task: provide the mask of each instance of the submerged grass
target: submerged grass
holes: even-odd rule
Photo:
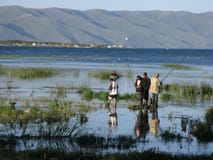
[[[3,75],[4,75],[8,77],[16,77],[14,78],[25,80],[30,79],[47,78],[52,76],[58,73],[54,70],[49,68],[12,68],[4,66],[1,65],[0,68],[0,74]]]

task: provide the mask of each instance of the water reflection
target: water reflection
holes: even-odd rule
[[[108,122],[110,134],[113,130],[115,130],[118,124],[118,120],[117,113],[113,113],[110,115],[109,116]]]
[[[155,137],[156,137],[159,131],[159,125],[160,121],[158,117],[158,109],[157,105],[153,105],[149,107],[146,107],[140,110],[137,116],[137,117],[134,129],[135,131],[135,135],[137,139],[143,138],[141,139],[144,141],[145,141],[147,133],[150,132],[154,138]],[[149,115],[148,113],[150,110],[151,116],[150,121],[149,119]]]
[[[158,117],[158,109],[157,111],[158,106],[156,105],[152,106],[152,110],[151,108],[150,110],[152,114],[152,116],[150,120],[150,133],[154,136],[152,137],[156,137],[159,131],[159,125],[160,121]]]
[[[148,110],[146,109],[141,109],[138,114],[137,117],[135,127],[135,135],[137,139],[140,139],[142,136],[143,140],[145,140],[147,132],[149,131],[148,114]]]

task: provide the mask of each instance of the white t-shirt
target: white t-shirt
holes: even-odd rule
[[[117,83],[114,81],[112,81],[110,85],[111,85],[111,89],[109,93],[111,95],[118,95],[118,83]]]

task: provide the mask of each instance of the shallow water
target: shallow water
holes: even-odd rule
[[[89,71],[116,70],[123,76],[118,81],[120,94],[127,93],[134,93],[134,79],[138,74],[142,75],[146,71],[151,78],[155,73],[160,73],[161,81],[172,69],[161,68],[161,64],[166,63],[178,63],[190,65],[199,68],[195,70],[174,70],[163,82],[163,84],[176,83],[194,83],[199,85],[202,81],[213,85],[212,81],[213,73],[213,59],[212,50],[188,50],[172,50],[169,54],[167,50],[129,50],[128,56],[131,67],[128,67],[125,54],[121,54],[127,50],[80,50],[76,53],[72,50],[70,54],[68,50],[36,48],[20,48],[4,49],[0,48],[0,54],[16,55],[25,56],[22,58],[0,59],[0,64],[12,67],[45,67],[54,68],[60,72],[60,74],[51,78],[28,80],[19,80],[14,78],[10,78],[2,76],[0,78],[0,94],[9,98],[17,101],[17,108],[24,105],[23,100],[27,99],[31,101],[44,98],[52,98],[55,96],[52,91],[58,86],[68,87],[71,86],[79,87],[86,85],[96,91],[107,91],[108,81],[99,80],[93,77],[88,77]],[[204,103],[198,103],[191,105],[179,105],[172,103],[164,103],[160,101],[158,111],[159,126],[153,127],[151,123],[152,113],[148,111],[148,121],[146,130],[142,132],[142,135],[137,138],[135,128],[139,111],[131,111],[127,108],[128,102],[119,102],[117,110],[117,125],[108,125],[109,118],[102,102],[100,106],[94,106],[100,109],[87,114],[88,121],[84,126],[90,133],[94,133],[101,136],[108,137],[115,137],[119,135],[129,135],[138,139],[136,148],[131,149],[141,151],[153,148],[157,150],[172,153],[197,154],[207,154],[212,153],[213,147],[213,142],[209,143],[202,143],[197,141],[196,138],[189,134],[189,121],[185,130],[183,132],[182,119],[193,120],[199,119],[204,122],[205,110],[212,105],[213,99]],[[20,141],[17,150],[29,149],[34,149],[41,146],[44,147],[50,145],[49,142],[36,140],[29,140],[25,142]],[[165,130],[180,134],[184,137],[179,141],[178,140],[168,141],[164,140],[161,135]],[[77,102],[82,100],[76,89],[69,91],[66,95],[66,99]],[[65,142],[55,141],[50,143],[54,146],[58,146],[66,149],[75,148]],[[126,76],[129,69],[134,77],[128,79]],[[144,56],[140,56],[139,51],[147,52]],[[96,104],[95,102],[89,102],[90,106]],[[164,56],[155,57],[160,53]],[[114,152],[110,148],[108,152]],[[116,53],[116,57],[113,61],[113,59]],[[46,58],[50,55],[50,59]],[[206,53],[202,55],[199,53]],[[54,56],[61,59],[54,58]],[[59,52],[62,52],[60,56]]]

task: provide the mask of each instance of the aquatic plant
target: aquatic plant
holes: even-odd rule
[[[196,97],[197,99],[199,89],[198,88],[196,85],[194,85],[190,84],[192,85],[183,86],[182,90],[183,88],[182,95],[183,93],[183,98],[187,100],[192,104],[194,104],[196,101]]]
[[[81,94],[83,99],[85,99],[87,101],[91,101],[93,98],[93,93],[91,89],[89,88],[81,88],[80,91]]]
[[[5,75],[9,77],[14,77],[20,79],[26,80],[27,79],[44,78],[50,77],[56,74],[57,72],[55,70],[48,68],[10,68],[5,66],[1,66],[0,69],[0,73],[3,75]]]
[[[213,141],[213,127],[212,129],[213,123],[213,107],[210,107],[206,112],[205,119],[206,121],[202,123],[203,122],[199,122],[196,126],[196,128],[192,133],[198,140],[206,142],[211,141]]]
[[[54,97],[61,98],[65,98],[67,93],[67,89],[69,89],[61,85],[57,84],[56,87],[55,87],[51,89],[51,93]]]
[[[94,77],[101,80],[108,80],[111,74],[111,71],[90,71],[89,74],[89,76]]]
[[[208,100],[213,96],[213,89],[209,84],[203,83],[201,85],[201,90],[200,88],[201,92],[200,90],[201,94],[201,101]]]
[[[206,123],[210,124],[208,125],[213,125],[213,106],[209,108],[206,112],[205,119],[206,119]]]
[[[213,88],[209,85],[211,84],[203,83],[202,81],[201,85],[194,84],[187,82],[182,82],[178,83],[168,84],[163,85],[163,91],[161,95],[161,97],[162,101],[166,100],[167,101],[174,101],[180,104],[183,104],[184,102],[190,104],[195,104],[195,103],[200,101],[202,102],[205,100],[210,100],[210,99],[213,95]],[[168,95],[168,94],[163,95],[165,90],[167,94],[168,92],[171,96]],[[171,98],[171,100],[168,99]]]
[[[164,102],[166,102],[174,100],[174,96],[169,93],[163,93],[161,96],[161,100]]]
[[[105,91],[102,91],[98,92],[93,92],[93,97],[100,100],[105,101],[107,100],[109,94],[107,94],[109,93]]]
[[[102,101],[106,101],[108,97],[109,93],[106,91],[95,92],[90,89],[91,88],[85,87],[81,87],[80,90],[80,94],[81,94],[83,99],[87,101],[90,101],[95,98],[100,100]],[[116,99],[118,100],[133,101],[137,100],[136,99],[136,95],[135,93],[131,94],[127,93],[125,94],[119,94],[118,98]]]
[[[196,69],[196,67],[186,65],[176,64],[162,64],[161,67],[166,68],[170,68],[178,70],[183,70]]]

